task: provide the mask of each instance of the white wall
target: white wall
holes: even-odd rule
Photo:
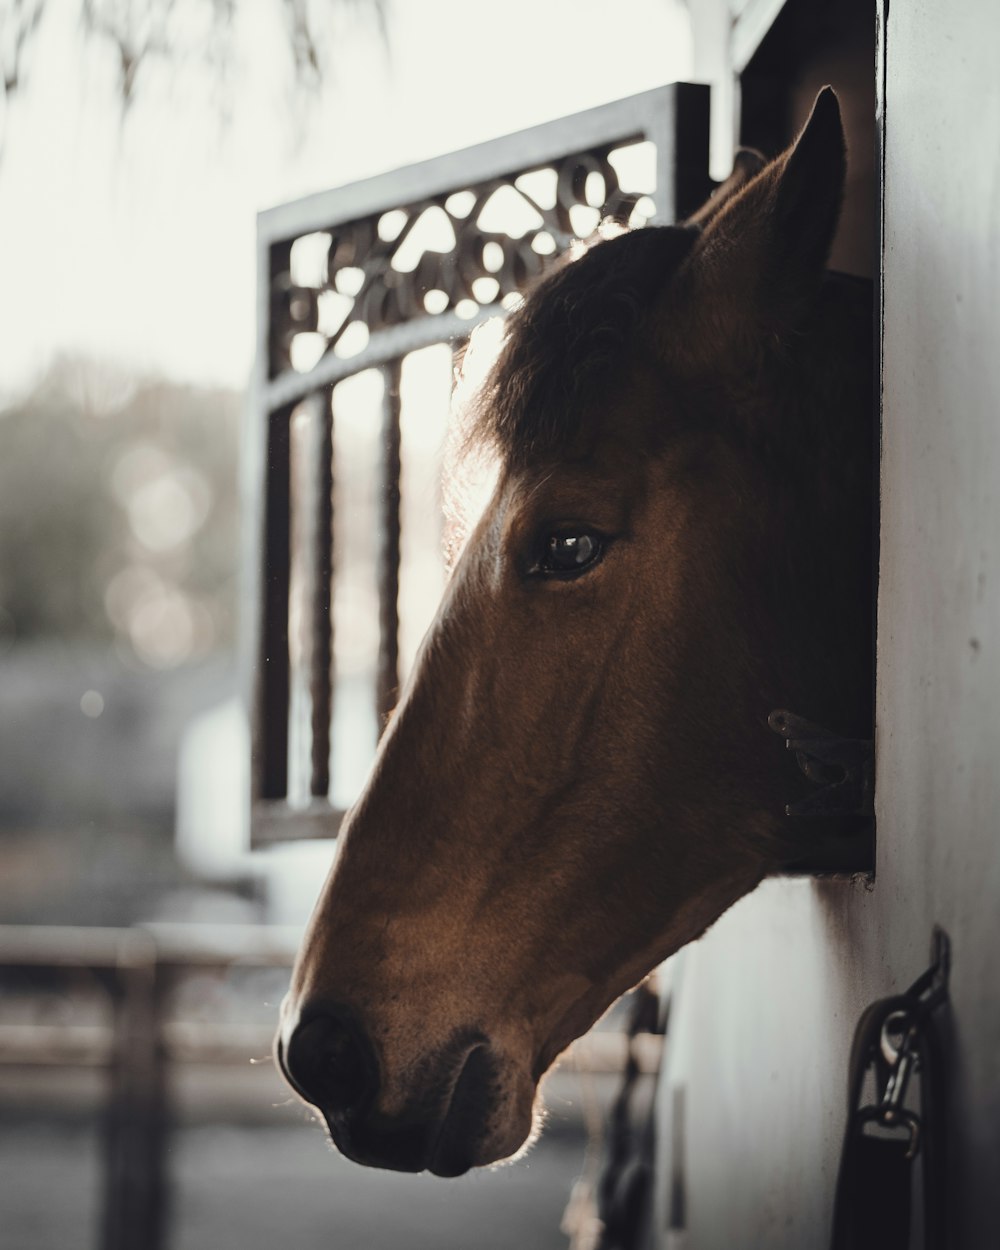
[[[888,18],[887,67],[884,391],[877,713],[877,878],[875,884],[774,880],[735,908],[679,959],[677,997],[660,1097],[662,1116],[658,1244],[702,1250],[806,1250],[827,1245],[845,1109],[848,1049],[856,1019],[868,1001],[906,987],[927,964],[932,924],[941,923],[952,937],[952,1180],[955,1250],[1000,1247],[1000,76],[996,67],[1000,14],[996,0],[894,0]],[[685,1112],[680,1164],[686,1183],[686,1231],[667,1236],[672,1105],[684,1090]]]
[[[887,128],[882,546],[879,640],[879,815],[887,877],[899,891],[887,944],[897,963],[907,950],[907,916],[938,917],[952,935],[956,1106],[954,1180],[965,1210],[965,1245],[1000,1247],[1000,610],[1000,84],[995,57],[1000,38],[1000,7],[992,0],[911,0],[891,7],[887,43],[889,75]]]

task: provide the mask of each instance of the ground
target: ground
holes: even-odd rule
[[[566,1250],[559,1224],[574,1181],[583,1171],[586,1144],[580,1078],[560,1073],[552,1083],[550,1127],[528,1157],[514,1164],[451,1181],[358,1168],[334,1152],[302,1107],[289,1103],[273,1107],[272,1118],[258,1106],[248,1112],[245,1076],[182,1073],[169,1152],[171,1212],[167,1250],[471,1250]],[[0,1088],[0,1250],[98,1250],[101,1145],[95,1116],[101,1088],[97,1078],[68,1089],[59,1114],[43,1107],[29,1086],[42,1074],[33,1072],[17,1093],[10,1085],[15,1073],[8,1068]]]

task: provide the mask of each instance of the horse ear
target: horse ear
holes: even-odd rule
[[[750,148],[739,148],[735,155],[732,173],[712,192],[710,197],[700,209],[685,220],[684,225],[704,228],[711,219],[715,217],[724,205],[754,177],[764,169],[767,160],[760,152]]]
[[[818,94],[808,121],[793,146],[755,175],[739,184],[715,211],[711,201],[691,223],[702,230],[686,262],[666,292],[670,324],[661,326],[668,354],[696,367],[717,362],[720,358],[741,359],[768,339],[780,338],[799,323],[819,287],[838,221],[846,168],[845,143],[837,96],[828,86]]]

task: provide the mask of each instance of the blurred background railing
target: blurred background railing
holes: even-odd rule
[[[169,1068],[177,1062],[245,1063],[247,1055],[269,1055],[272,1013],[255,1023],[226,1017],[216,1002],[211,1019],[170,1019],[195,971],[231,984],[234,970],[289,968],[299,934],[268,926],[168,926],[133,929],[0,927],[0,974],[30,973],[22,996],[15,985],[6,986],[4,1021],[0,1024],[0,1064],[16,1067],[100,1066],[108,1073],[103,1118],[104,1153],[100,1245],[103,1250],[158,1250],[164,1243],[167,1184],[165,1150],[169,1121]],[[64,990],[76,988],[76,1002],[70,1022],[38,1020],[37,977]]]
[[[288,1101],[270,1061],[276,1011],[301,934],[298,929],[270,926],[160,924],[126,929],[16,926],[0,926],[0,986],[5,1008],[0,1028],[0,1101],[14,1104],[10,1079],[33,1070],[51,1082],[50,1098],[66,1099],[53,1075],[73,1068],[102,1071],[98,1225],[96,1244],[103,1250],[159,1250],[168,1243],[171,1186],[169,1157],[172,1129],[177,1126],[177,1067],[247,1072],[251,1065],[264,1065],[253,1077],[260,1113],[276,1098]],[[580,1041],[564,1060],[548,1100],[572,1129],[578,1171],[588,1131],[600,1133],[600,1114],[624,1068],[629,1044],[618,1015]],[[661,1037],[643,1033],[631,1043],[641,1071],[650,1079],[658,1067]],[[573,1106],[567,1091],[583,1079],[591,1084],[572,1092],[590,1101],[591,1124],[566,1111]]]

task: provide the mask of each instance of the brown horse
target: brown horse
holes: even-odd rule
[[[827,88],[794,147],[769,165],[744,155],[729,181],[689,224],[624,233],[551,272],[510,320],[505,344],[479,399],[476,430],[501,456],[497,488],[461,553],[362,795],[347,818],[336,862],[311,921],[283,1009],[278,1059],[294,1089],[320,1110],[339,1149],[361,1163],[452,1176],[515,1154],[532,1134],[538,1081],[559,1054],[620,995],[770,874],[788,866],[807,835],[783,810],[807,785],[766,720],[782,706],[848,735],[870,733],[871,525],[871,296],[867,285],[823,273],[841,202],[846,158],[838,104]]]

